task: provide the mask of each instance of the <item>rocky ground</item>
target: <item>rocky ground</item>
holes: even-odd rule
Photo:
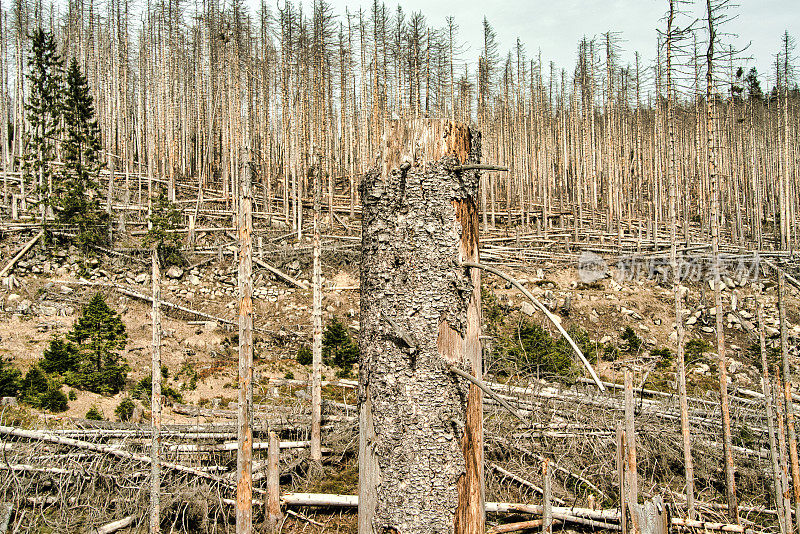
[[[120,313],[130,336],[123,355],[131,367],[129,381],[131,385],[149,374],[151,337],[150,302],[116,291],[119,286],[144,295],[150,295],[150,266],[146,260],[101,253],[85,261],[75,248],[48,254],[34,247],[2,281],[0,337],[0,355],[24,371],[39,359],[51,338],[67,332],[89,298],[98,291],[106,295],[108,303]],[[189,255],[196,267],[166,269],[162,285],[162,299],[224,320],[220,322],[166,309],[163,325],[162,359],[169,371],[168,385],[181,393],[184,403],[226,406],[236,398],[236,331],[223,321],[237,321],[237,267],[230,254],[221,263],[216,256]],[[655,280],[616,281],[613,275],[590,284],[580,283],[575,266],[547,263],[512,273],[563,322],[582,326],[599,347],[624,344],[619,336],[630,326],[645,343],[636,356],[642,366],[650,365],[649,352],[657,348],[676,349],[673,294],[670,287]],[[255,353],[256,371],[262,382],[269,377],[306,377],[307,369],[294,361],[299,346],[310,343],[311,291],[291,286],[257,266],[254,272]],[[775,291],[770,282],[724,278],[723,296],[730,376],[735,387],[760,390],[760,374],[747,350],[756,340],[747,331],[756,314],[756,295],[763,290],[767,336],[777,335],[779,326]],[[358,325],[358,270],[331,253],[323,258],[325,320],[337,317],[345,321],[355,336]],[[715,310],[711,285],[698,283],[686,287],[686,339],[702,338],[714,345]],[[279,250],[262,257],[298,280],[309,282],[310,260],[306,244],[284,244]],[[108,418],[113,418],[113,410],[127,391],[110,398],[79,390],[68,411],[58,417],[82,417],[93,404]],[[504,307],[544,321],[525,298],[503,281],[484,276],[484,284],[496,294]],[[688,380],[696,388],[714,389],[716,381],[711,364],[700,361],[688,366]],[[800,332],[797,292],[789,286],[788,309],[793,356]],[[674,370],[653,374],[649,387],[674,388]],[[600,375],[610,380],[619,380],[619,366],[602,358],[596,365]],[[8,236],[3,243],[4,265],[24,241]],[[166,421],[183,422],[185,417],[168,411]],[[326,369],[327,378],[333,378],[333,370]]]

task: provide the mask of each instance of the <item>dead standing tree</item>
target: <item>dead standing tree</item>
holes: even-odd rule
[[[480,161],[480,136],[466,127],[442,120],[387,121],[381,166],[366,174],[361,191],[364,208],[361,277],[361,358],[359,382],[360,433],[359,444],[359,533],[394,532],[484,533],[482,394],[479,388],[449,370],[453,366],[481,378],[480,317],[480,271],[459,266],[462,261],[477,261],[478,239],[478,174],[473,170],[457,170],[458,165]]]

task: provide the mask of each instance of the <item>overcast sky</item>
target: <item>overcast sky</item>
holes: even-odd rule
[[[620,59],[623,64],[633,63],[633,51],[639,51],[648,64],[652,64],[656,51],[656,28],[665,29],[664,15],[668,6],[667,0],[444,0],[404,0],[385,2],[392,13],[399,2],[407,16],[416,11],[422,12],[432,27],[443,27],[447,16],[452,15],[459,27],[459,36],[466,47],[462,60],[473,62],[479,53],[482,41],[482,20],[485,15],[496,31],[502,56],[513,47],[519,36],[530,57],[541,50],[544,63],[555,62],[558,69],[565,68],[570,72],[574,66],[578,42],[584,35],[590,38],[609,31],[619,32],[621,49]],[[779,49],[782,34],[786,29],[794,37],[800,37],[800,0],[740,0],[740,6],[729,9],[728,14],[736,17],[722,29],[738,36],[721,36],[724,42],[739,48],[750,47],[742,54],[752,57],[762,79],[771,87],[774,77],[774,58]],[[336,12],[343,15],[347,6],[352,12],[361,7],[368,13],[372,0],[329,0]],[[681,21],[680,26],[688,25],[694,18],[703,17],[705,2],[695,0],[687,7],[695,12]],[[311,0],[303,0],[304,12],[310,13]],[[700,36],[705,40],[705,31]]]

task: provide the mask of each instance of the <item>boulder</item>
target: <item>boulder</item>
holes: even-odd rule
[[[179,279],[183,276],[184,271],[180,267],[173,265],[168,268],[165,274],[169,278],[174,280]]]

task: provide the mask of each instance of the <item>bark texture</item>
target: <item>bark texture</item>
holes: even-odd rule
[[[464,126],[441,120],[387,121],[381,164],[365,176],[361,192],[364,209],[361,278],[361,356],[359,376],[360,430],[359,534],[484,532],[483,507],[482,396],[480,389],[448,370],[451,364],[481,378],[480,341],[480,272],[459,266],[462,261],[477,260],[478,236],[477,200],[479,177],[476,171],[453,171],[455,166],[480,160],[480,136]]]

